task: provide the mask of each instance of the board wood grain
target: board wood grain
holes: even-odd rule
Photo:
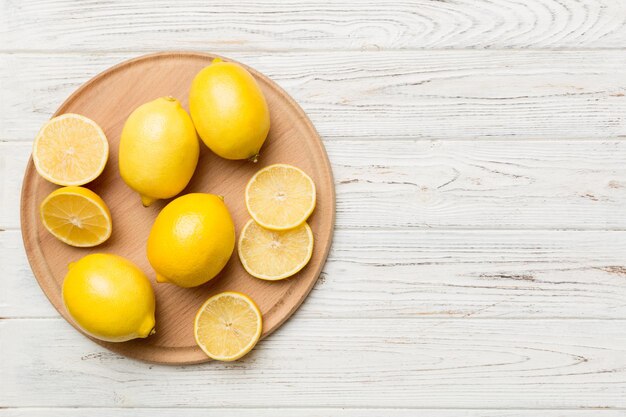
[[[191,182],[183,192],[209,192],[223,196],[239,232],[249,218],[243,199],[244,186],[256,171],[264,166],[278,162],[294,164],[312,176],[318,190],[316,210],[309,220],[316,242],[313,256],[308,266],[292,278],[278,282],[268,282],[256,279],[246,273],[235,254],[220,275],[207,284],[191,289],[184,289],[168,284],[154,284],[157,300],[156,335],[123,343],[100,343],[110,349],[141,360],[165,363],[195,363],[207,361],[207,357],[196,345],[193,334],[193,316],[204,300],[220,291],[233,290],[248,294],[259,306],[264,318],[263,337],[267,336],[283,323],[300,305],[316,281],[329,251],[334,223],[334,188],[330,166],[322,143],[308,118],[293,100],[268,78],[249,68],[264,92],[270,108],[271,128],[257,165],[246,161],[230,161],[219,158],[202,145],[201,157]],[[73,248],[57,240],[46,231],[39,220],[39,204],[56,187],[38,176],[31,161],[27,167],[22,190],[21,217],[24,243],[34,274],[48,298],[61,314],[71,321],[62,304],[60,289],[69,263],[91,253],[102,252],[119,254],[133,261],[154,280],[154,275],[145,255],[145,243],[154,218],[167,201],[161,201],[147,208],[142,206],[138,197],[120,178],[117,166],[117,151],[121,129],[127,117],[137,106],[161,96],[175,96],[186,106],[189,86],[196,73],[211,62],[213,55],[195,53],[162,53],[140,57],[120,64],[95,77],[80,88],[58,109],[55,115],[71,112],[82,114],[96,121],[103,129],[109,139],[111,156],[103,174],[88,186],[105,199],[112,213],[114,232],[111,238],[103,244],[91,249]]]

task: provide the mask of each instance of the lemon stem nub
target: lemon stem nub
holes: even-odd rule
[[[148,207],[149,206],[156,201],[156,199],[151,197],[145,196],[142,195],[141,198],[142,204],[144,207]]]
[[[214,58],[212,62],[213,63],[219,63],[224,61],[220,58]]]
[[[151,317],[146,318],[144,322],[142,324],[139,329],[139,336],[143,338],[150,336],[156,333],[155,328],[155,323],[154,316],[149,316]]]
[[[259,158],[259,154],[258,153],[249,158],[247,159],[253,163],[257,163]]]
[[[161,283],[165,283],[169,281],[164,277],[161,275],[157,273],[156,276],[156,282]]]

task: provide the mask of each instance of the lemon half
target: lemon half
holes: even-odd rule
[[[44,226],[50,233],[60,240],[72,246],[81,247],[91,247],[102,243],[108,239],[112,232],[112,223],[110,211],[105,203],[99,196],[89,189],[71,186],[58,189],[54,191],[45,198],[40,207],[41,218]]]
[[[76,186],[85,184],[97,178],[103,171],[109,156],[109,147],[107,139],[103,131],[93,120],[81,115],[69,113],[61,115],[50,120],[42,127],[34,142],[33,149],[33,161],[36,169],[41,176],[52,183],[65,186]]]

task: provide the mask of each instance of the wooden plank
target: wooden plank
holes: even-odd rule
[[[31,155],[32,143],[4,143],[0,142],[0,229],[19,227],[19,207],[22,181],[29,156]]]
[[[0,397],[2,406],[119,407],[314,407],[322,404],[326,407],[497,408],[626,408],[626,337],[624,320],[496,320],[380,319],[376,320],[306,319],[296,316],[270,338],[261,342],[245,360],[233,363],[212,363],[189,367],[173,367],[145,364],[112,354],[77,333],[64,320],[0,320],[0,332],[3,342],[0,369],[4,384]]]
[[[619,51],[488,51],[407,51],[369,52],[233,53],[229,55],[256,68],[274,79],[298,101],[326,140],[349,138],[355,139],[382,138],[468,139],[501,137],[526,139],[549,138],[605,139],[626,136],[626,54]],[[46,54],[0,54],[0,85],[6,85],[0,107],[3,117],[2,140],[32,140],[41,125],[71,92],[92,76],[112,65],[139,53],[114,54],[59,54],[52,59]]]
[[[625,25],[626,11],[621,0],[599,0],[582,2],[574,0],[513,0],[509,1],[465,0],[450,2],[436,2],[425,0],[406,2],[397,0],[357,2],[348,6],[342,2],[319,0],[276,2],[262,1],[214,2],[210,4],[194,0],[172,2],[141,0],[130,2],[52,0],[43,2],[25,2],[3,1],[0,6],[0,36],[4,50],[105,50],[210,49],[247,50],[341,49],[438,48],[573,48],[587,47],[620,48],[626,44]]]
[[[593,318],[626,319],[626,232],[504,231],[378,231],[338,230],[324,272],[311,293],[296,315],[305,318],[417,318],[421,317],[462,318]],[[28,265],[18,230],[0,232],[0,264],[8,279],[0,280],[0,317],[58,317],[38,286]],[[152,271],[146,272],[153,278]]]
[[[593,142],[589,141],[440,141],[434,142],[381,140],[376,142],[359,141],[335,143],[326,142],[337,185],[338,227],[370,228],[374,227],[409,228],[568,229],[625,229],[626,225],[623,209],[626,204],[626,143],[622,141]]]
[[[0,235],[0,266],[10,279],[0,279],[0,319],[10,317],[27,317],[31,316],[44,317],[58,317],[57,313],[37,284],[27,260],[21,235],[18,231],[2,231]],[[34,314],[28,313],[31,309]]]
[[[626,218],[623,214],[626,203],[626,141],[442,141],[437,142],[395,140],[356,141],[328,141],[326,145],[334,172],[337,195],[337,228],[404,228],[577,229],[626,229]],[[19,228],[19,195],[23,174],[31,148],[30,142],[8,142],[0,144],[0,227]]]
[[[382,408],[368,409],[358,408],[354,409],[342,408],[255,408],[251,409],[241,408],[199,408],[193,409],[185,408],[184,413],[185,417],[209,417],[213,416],[228,417],[291,417],[296,416],[303,417],[414,417],[418,414],[430,417],[593,417],[597,416],[606,417],[624,417],[624,411],[620,410],[593,409],[589,410],[467,410],[418,409]],[[8,408],[0,409],[0,417],[48,417],[52,415],[61,415],[65,417],[83,417],[87,415],[93,417],[181,417],[181,408],[80,408]]]

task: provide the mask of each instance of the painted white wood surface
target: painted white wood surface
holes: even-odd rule
[[[626,387],[626,320],[444,319],[411,318],[399,319],[310,319],[299,317],[288,322],[243,360],[235,363],[211,363],[190,367],[147,365],[111,353],[80,335],[63,319],[15,319],[0,322],[4,353],[0,359],[0,372],[9,382],[2,391],[5,406],[37,406],[202,407],[368,407],[477,408],[484,408],[487,397],[490,408],[592,408],[597,407],[626,408],[626,398],[623,394]],[[23,340],[34,341],[29,349],[23,349]]]
[[[311,1],[255,2],[53,0],[26,2],[0,0],[0,330],[0,417],[80,416],[355,416],[612,417],[626,415],[626,111],[626,3],[620,0]],[[120,61],[147,52],[169,49],[210,51],[236,58],[271,76],[301,104],[323,136],[333,167],[337,189],[337,232],[328,263],[310,297],[292,319],[240,363],[166,368],[137,362],[107,352],[70,328],[46,301],[27,264],[19,231],[19,189],[31,142],[41,124],[75,88],[95,74]]]
[[[5,49],[14,50],[161,50],[165,48],[208,50],[229,50],[372,49],[437,48],[577,48],[585,47],[622,48],[626,42],[626,34],[623,30],[626,16],[626,6],[622,0],[461,0],[449,1],[411,0],[372,0],[347,2],[337,0],[269,1],[247,0],[237,1],[165,0],[107,1],[89,0],[77,2],[69,0],[21,1],[6,1],[1,2],[0,34],[4,39]]]
[[[552,139],[556,138],[601,139],[626,136],[626,54],[619,51],[467,51],[424,51],[338,52],[333,51],[287,53],[261,52],[228,54],[258,69],[274,79],[294,97],[307,113],[324,139],[331,140],[346,138],[370,139],[393,138],[461,140],[483,138]],[[6,97],[0,104],[4,120],[3,140],[32,140],[39,127],[72,91],[95,74],[120,61],[142,53],[86,53],[54,54],[54,60],[46,53],[0,53],[0,85],[11,86],[2,92]]]
[[[418,141],[385,139],[371,140],[327,141],[326,146],[333,169],[337,194],[337,228],[346,228],[495,229],[626,230],[626,142],[618,139],[602,141],[579,141],[565,140],[543,141],[482,140],[478,141]],[[19,228],[19,200],[11,197],[19,193],[22,177],[31,149],[30,142],[0,143],[0,192],[4,198],[0,204],[0,228]]]
[[[333,247],[322,277],[296,316],[306,318],[412,318],[421,317],[466,318],[595,318],[618,319],[626,317],[626,232],[526,231],[382,231],[337,230]],[[45,318],[58,316],[37,286],[24,255],[19,231],[7,231],[0,234],[0,259],[4,267],[4,273],[13,279],[0,281],[0,316],[8,318],[14,317]]]
[[[189,417],[291,417],[295,416],[307,417],[413,417],[420,415],[431,417],[597,417],[623,417],[624,413],[618,410],[595,409],[585,410],[483,410],[471,409],[463,410],[421,409],[377,408],[373,409],[357,408],[340,408],[326,407],[321,408],[221,408],[217,410],[204,408],[184,408],[184,416]],[[54,411],[65,417],[109,417],[113,415],[120,417],[179,417],[183,414],[180,408],[151,408],[147,409],[129,408],[56,408]],[[16,408],[0,409],[0,417],[49,417],[51,409],[47,408],[34,407],[15,409]]]
[[[323,417],[327,416],[346,417],[414,417],[418,414],[431,417],[624,417],[624,412],[617,410],[609,410],[596,408],[589,410],[479,410],[471,409],[467,410],[453,409],[449,410],[431,409],[368,408],[341,408],[327,407],[314,409],[308,408],[221,408],[217,410],[202,408],[184,408],[184,415],[190,417],[209,417],[213,416],[226,417]],[[181,417],[181,408],[63,408],[59,407],[54,411],[65,417],[83,417],[87,415],[91,417]],[[14,408],[0,409],[0,417],[50,417],[50,409],[39,407],[14,409]]]

